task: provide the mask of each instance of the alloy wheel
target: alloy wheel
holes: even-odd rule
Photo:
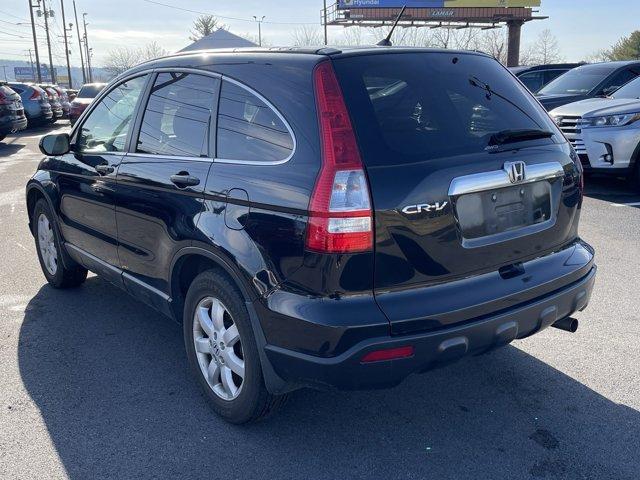
[[[38,218],[37,226],[38,244],[42,259],[46,269],[52,276],[56,274],[58,267],[58,257],[54,239],[54,233],[51,225],[47,217],[43,212]]]
[[[195,310],[193,322],[193,340],[200,369],[210,387],[216,395],[225,400],[233,400],[240,394],[245,376],[245,365],[241,339],[236,325],[230,313],[218,298],[206,297],[200,301]]]

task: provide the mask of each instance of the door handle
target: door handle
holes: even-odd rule
[[[185,188],[191,186],[196,186],[200,184],[200,180],[198,177],[190,175],[186,172],[180,172],[179,174],[171,175],[170,179],[172,183],[173,183],[180,188]]]
[[[103,165],[97,165],[95,168],[97,172],[103,175],[112,174],[115,170],[113,166],[107,165],[101,164]]]

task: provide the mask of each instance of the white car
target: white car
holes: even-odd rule
[[[550,114],[572,145],[579,156],[586,172],[609,173],[620,176],[629,176],[640,189],[640,77],[630,82],[608,97],[594,98],[571,103],[552,110]]]

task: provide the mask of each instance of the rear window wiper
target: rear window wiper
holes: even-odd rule
[[[512,130],[505,130],[494,133],[490,137],[488,145],[493,146],[543,138],[549,138],[553,136],[554,132],[545,130],[535,129],[517,129]]]

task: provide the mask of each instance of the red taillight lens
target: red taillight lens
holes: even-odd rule
[[[368,363],[380,361],[385,361],[397,359],[406,358],[413,356],[414,350],[413,346],[404,346],[402,347],[393,348],[389,349],[377,350],[368,353],[361,358],[361,363]]]
[[[316,182],[309,206],[310,216],[307,231],[306,246],[310,250],[322,253],[351,253],[369,251],[373,248],[373,223],[368,183],[347,109],[331,62],[327,61],[318,65],[314,72],[314,84],[321,137],[322,157],[322,166]]]
[[[0,90],[0,105],[10,105],[12,102],[9,100],[4,92]]]
[[[42,99],[42,97],[41,93],[37,90],[34,89],[34,90],[31,96],[30,97],[31,100],[38,100],[38,101]]]

